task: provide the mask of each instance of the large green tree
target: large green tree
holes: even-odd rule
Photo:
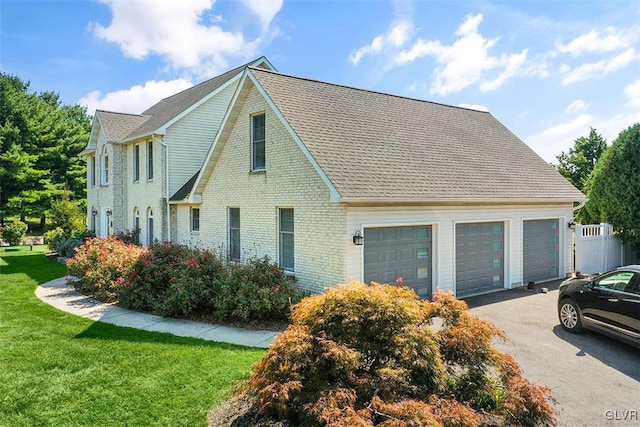
[[[83,199],[86,194],[86,166],[77,156],[88,140],[90,129],[90,118],[83,107],[76,105],[62,105],[58,94],[51,92],[35,93],[28,88],[30,84],[13,75],[0,72],[0,221],[11,215],[40,217],[43,224],[47,210],[53,200],[68,189],[74,199]]]
[[[591,127],[588,137],[582,136],[574,141],[574,146],[570,148],[568,152],[563,152],[556,157],[558,161],[557,170],[579,190],[584,191],[594,168],[598,160],[604,152],[607,147],[606,140]]]
[[[624,242],[630,242],[632,247],[636,252],[640,254],[640,122],[620,133],[614,142],[605,152],[597,164],[589,184],[587,208],[598,220],[612,224]]]

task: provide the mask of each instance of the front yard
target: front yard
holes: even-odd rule
[[[208,412],[211,407],[224,401],[233,387],[248,377],[251,368],[266,352],[260,350],[120,327],[95,322],[59,311],[38,300],[33,293],[38,284],[66,275],[65,267],[49,260],[43,255],[44,248],[34,248],[34,251],[0,252],[0,394],[1,398],[0,415],[3,425],[160,425],[185,426],[206,425]]]

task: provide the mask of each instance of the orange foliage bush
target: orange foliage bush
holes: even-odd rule
[[[276,338],[265,357],[257,364],[245,390],[256,398],[256,410],[266,419],[286,420],[292,425],[357,426],[474,426],[486,422],[507,424],[534,425],[539,423],[556,424],[549,389],[534,385],[522,377],[522,371],[513,358],[496,350],[492,343],[495,338],[506,339],[505,333],[490,323],[470,314],[465,303],[446,293],[435,293],[433,302],[419,300],[412,289],[395,286],[375,284],[367,285],[353,281],[303,300],[294,307],[291,326]],[[434,316],[442,319],[443,327],[436,331],[431,327]]]

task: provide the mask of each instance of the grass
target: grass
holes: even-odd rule
[[[0,426],[92,425],[163,426],[205,426],[209,409],[225,400],[234,386],[248,377],[251,367],[266,353],[262,350],[144,331],[95,322],[60,311],[40,301],[33,293],[37,285],[64,275],[65,267],[44,257],[45,246],[13,252],[0,251]]]

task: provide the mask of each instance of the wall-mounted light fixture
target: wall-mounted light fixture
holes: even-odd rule
[[[91,211],[91,215],[93,216],[97,216],[98,212],[96,208],[94,207],[92,207]]]
[[[107,209],[106,211],[106,215],[109,216],[113,215],[112,214],[112,210],[111,209]]]
[[[354,244],[357,245],[363,245],[364,238],[361,234],[360,230],[357,230],[354,234],[352,239]]]
[[[576,229],[576,223],[573,221],[571,221],[567,224],[569,229],[574,230]]]

